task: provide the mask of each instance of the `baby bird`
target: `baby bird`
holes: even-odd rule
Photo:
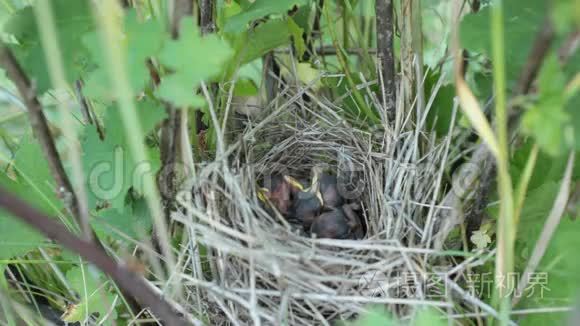
[[[298,181],[292,183],[296,186],[296,190],[293,194],[293,199],[289,217],[301,223],[305,231],[309,230],[313,220],[320,214],[323,206],[323,201],[319,190],[319,186],[317,183],[313,183],[310,187],[305,189]]]
[[[339,194],[338,181],[337,177],[323,172],[320,172],[314,176],[315,182],[319,183],[319,188],[323,202],[324,208],[330,208],[339,207],[343,205],[344,201],[343,197]]]
[[[292,203],[293,194],[299,191],[294,179],[291,177],[283,175],[273,175],[265,180],[264,187],[260,188],[258,192],[258,198],[266,205],[267,209],[273,209],[279,212],[283,217],[288,217]]]
[[[358,208],[358,204],[349,204],[323,213],[314,220],[311,226],[310,231],[311,234],[315,234],[319,238],[344,239],[360,239],[364,236],[362,226],[360,221],[354,210]]]

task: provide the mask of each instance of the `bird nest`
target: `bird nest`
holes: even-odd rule
[[[437,141],[427,132],[405,123],[407,117],[398,117],[398,128],[379,128],[371,131],[358,129],[342,118],[334,104],[321,101],[304,106],[300,93],[284,100],[284,104],[268,109],[257,123],[248,123],[239,141],[226,148],[218,149],[217,157],[213,162],[197,167],[195,175],[187,189],[179,195],[180,210],[173,215],[174,220],[183,225],[189,236],[182,247],[182,284],[188,289],[190,310],[208,317],[212,324],[327,324],[339,320],[352,320],[373,305],[380,305],[400,318],[410,317],[417,307],[431,306],[452,311],[450,287],[464,296],[463,290],[451,279],[466,267],[455,264],[449,252],[432,249],[437,230],[438,203],[445,189],[440,189],[442,167],[447,150],[445,141]],[[301,232],[278,214],[269,214],[258,199],[258,185],[267,175],[284,174],[299,178],[308,178],[314,166],[320,166],[348,181],[349,200],[362,206],[360,213],[366,234],[359,240],[320,239]]]

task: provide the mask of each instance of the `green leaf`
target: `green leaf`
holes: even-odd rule
[[[287,11],[295,6],[299,7],[306,4],[308,0],[279,0],[275,1],[267,0],[256,0],[248,9],[232,17],[226,22],[224,30],[226,33],[230,33],[242,31],[246,29],[248,23],[271,14],[283,14]]]
[[[259,58],[266,53],[278,47],[289,43],[292,32],[286,19],[274,19],[260,25],[253,30],[247,31],[245,38],[241,36],[237,42],[241,43],[240,48],[241,55],[240,64],[245,64]]]
[[[453,100],[455,96],[455,89],[453,85],[442,85],[435,96],[435,99],[427,117],[427,124],[430,128],[434,129],[438,136],[441,137],[446,136],[449,130],[453,113]],[[432,94],[437,83],[440,77],[439,73],[430,72],[427,76],[425,90],[426,88],[426,94]],[[459,121],[462,112],[458,112],[457,115],[456,121]]]
[[[87,316],[87,311],[89,316],[94,313],[99,313],[99,320],[106,316],[109,321],[116,320],[117,316],[115,309],[111,307],[115,302],[115,296],[109,292],[110,282],[99,272],[87,266],[82,266],[73,268],[66,273],[66,278],[70,286],[78,295],[80,300],[78,303],[68,306],[62,318],[64,322],[80,322],[85,320]]]
[[[261,57],[255,60],[240,67],[237,73],[237,77],[240,79],[247,79],[252,81],[256,86],[261,85],[262,79],[262,62]]]
[[[306,50],[306,45],[303,38],[304,30],[296,24],[296,23],[292,18],[288,18],[288,24],[296,50],[296,55],[297,53],[298,58],[302,58]]]
[[[529,191],[533,190],[549,183],[559,181],[562,177],[565,170],[567,159],[567,153],[561,156],[555,157],[543,152],[540,152],[537,159],[535,168],[528,186]],[[512,175],[514,184],[518,184],[534,143],[533,139],[529,139],[515,152],[510,163],[510,175]]]
[[[296,73],[298,78],[302,84],[307,85],[313,85],[310,87],[314,90],[318,90],[322,86],[322,82],[320,81],[320,77],[322,74],[321,70],[316,69],[309,63],[304,62],[302,63],[298,63],[296,67]]]
[[[396,319],[392,318],[390,313],[378,306],[373,308],[368,312],[361,316],[353,325],[358,326],[386,326],[391,325],[393,326],[398,324]]]
[[[580,282],[580,264],[576,258],[580,239],[577,235],[580,231],[580,221],[564,215],[554,233],[539,265],[532,276],[533,280],[523,294],[517,309],[525,309],[559,307],[569,302],[571,298],[576,297]],[[554,204],[555,199],[559,191],[561,179],[563,175],[563,169],[559,163],[555,173],[550,170],[549,162],[566,161],[561,158],[556,159],[546,155],[540,155],[528,194],[525,201],[518,227],[516,242],[516,272],[522,274],[530,258],[531,253],[544,227],[545,222]],[[556,314],[535,314],[523,317],[519,322],[526,325],[531,324],[562,324],[567,318],[566,313]]]
[[[126,237],[133,239],[139,239],[143,235],[148,233],[152,227],[151,218],[145,201],[142,197],[131,203],[130,208],[123,211],[116,209],[108,209],[99,212],[97,217],[92,220],[92,224],[97,234],[100,238],[111,237],[118,240],[126,241]]]
[[[219,10],[218,15],[216,22],[219,30],[223,30],[227,20],[231,17],[240,13],[242,9],[238,3],[234,1],[225,1],[219,7],[218,5]]]
[[[308,37],[313,36],[310,34],[314,20],[314,12],[315,6],[313,6],[311,2],[307,2],[307,4],[299,8],[295,13],[291,15],[292,20],[299,26]],[[370,7],[374,7],[374,5],[370,5]]]
[[[157,94],[164,99],[169,101],[178,106],[199,105],[201,98],[194,95],[194,91],[202,82],[218,75],[233,53],[229,45],[215,34],[202,37],[192,18],[186,18],[181,20],[180,31],[180,38],[166,43],[159,56],[161,63],[173,70],[174,74],[168,76],[163,79]]]
[[[163,78],[163,80],[156,93],[160,97],[168,100],[178,107],[202,107],[206,102],[202,96],[195,94],[195,90],[188,76],[181,74],[175,74]]]
[[[150,79],[146,63],[147,58],[158,54],[162,47],[167,35],[164,31],[163,27],[158,21],[151,19],[142,23],[138,21],[136,12],[132,10],[125,16],[125,28],[127,43],[127,62],[130,82],[134,90],[141,90]]]
[[[63,209],[62,204],[55,192],[56,188],[45,159],[39,146],[29,135],[22,140],[13,162],[16,170],[17,181],[0,172],[0,185],[15,195],[24,200],[34,207],[51,216],[58,214]],[[7,259],[25,254],[30,251],[45,243],[45,238],[31,227],[5,211],[0,210],[0,229],[8,232],[3,232],[0,238],[0,259]]]
[[[85,0],[70,1],[66,0],[53,0],[52,4],[59,44],[63,58],[66,63],[65,72],[67,79],[71,83],[80,77],[81,73],[89,67],[88,53],[81,41],[81,36],[86,32],[95,28],[90,2]],[[42,93],[51,88],[44,51],[42,46],[34,13],[32,7],[27,7],[14,14],[4,27],[4,32],[15,36],[20,44],[11,46],[21,65],[29,77],[35,81],[37,92]]]
[[[139,21],[135,10],[129,10],[124,18],[124,34],[117,39],[117,45],[126,51],[126,67],[132,89],[137,92],[141,91],[147,84],[150,80],[149,71],[146,64],[148,58],[152,57],[157,55],[161,49],[165,40],[168,36],[157,20],[150,19],[143,22]],[[114,92],[110,92],[112,88],[106,68],[107,62],[102,49],[100,37],[96,31],[85,34],[82,38],[82,42],[89,50],[93,60],[96,64],[99,67],[89,74],[84,89],[85,94],[88,98],[106,103],[110,103],[113,99]]]
[[[558,32],[563,34],[577,26],[577,22],[580,21],[580,6],[576,0],[554,0],[553,3],[553,9],[551,13],[552,22],[556,28]]]
[[[568,100],[566,107],[566,113],[569,117],[569,129],[571,129],[571,141],[574,145],[575,150],[580,152],[580,92]],[[580,167],[580,162],[577,161],[576,165]],[[567,131],[565,129],[565,136]]]
[[[246,79],[241,79],[236,82],[234,92],[234,96],[254,96],[258,94],[258,89],[254,83],[253,81]]]
[[[86,98],[100,102],[106,104],[111,104],[115,99],[115,92],[111,92],[110,79],[108,73],[105,68],[98,68],[91,72],[85,82],[83,89],[84,94]]]
[[[2,230],[2,236],[0,236],[0,260],[9,259],[13,257],[24,255],[30,251],[35,249],[40,246],[46,241],[42,235],[16,217],[5,211],[0,208],[0,230]],[[0,186],[23,199],[23,195],[30,193],[28,188],[11,180],[5,174],[0,174]]]
[[[516,81],[523,66],[527,58],[535,37],[545,18],[545,14],[548,10],[549,1],[541,0],[528,0],[524,1],[507,1],[503,2],[505,35],[505,48],[505,58],[508,65],[506,65],[506,75],[510,86]],[[491,58],[490,7],[486,6],[477,13],[468,14],[463,18],[460,28],[460,37],[462,46],[470,51],[484,54]]]
[[[107,115],[105,119],[106,136],[104,140],[101,140],[95,128],[89,128],[83,141],[83,164],[87,185],[90,208],[110,206],[123,211],[125,197],[129,188],[133,187],[138,192],[142,191],[141,176],[145,173],[155,173],[159,168],[160,164],[159,151],[150,150],[148,161],[144,162],[136,162],[131,154],[120,114],[119,108],[111,107],[107,109]],[[145,134],[151,132],[158,123],[163,120],[166,115],[165,110],[158,104],[150,100],[146,100],[137,103],[138,115],[141,121],[141,125]],[[133,135],[143,141],[145,135]]]
[[[564,127],[569,121],[569,117],[565,110],[566,100],[563,90],[566,84],[565,76],[560,67],[555,55],[551,55],[546,60],[543,65],[538,78],[538,84],[539,96],[537,101],[527,111],[524,115],[522,123],[525,131],[528,135],[532,135],[543,151],[553,155],[560,155],[565,145],[564,131]]]
[[[420,310],[414,322],[414,325],[419,326],[440,326],[447,325],[447,319],[441,317],[446,317],[439,312],[433,309],[426,308]]]
[[[59,214],[63,208],[62,204],[56,193],[56,185],[53,178],[44,155],[38,143],[31,136],[27,136],[22,140],[14,159],[14,165],[17,171],[18,182],[21,186],[19,189],[27,200],[37,208],[52,216]]]
[[[519,309],[526,309],[560,307],[565,304],[570,304],[573,299],[577,297],[580,283],[580,264],[577,258],[577,249],[580,245],[580,239],[578,235],[580,231],[580,220],[572,218],[565,214],[552,237],[548,247],[539,265],[532,276],[528,290],[523,293],[521,302],[518,306]],[[564,324],[568,319],[567,313],[535,314],[523,317],[521,325],[540,324],[553,325]],[[543,226],[543,220],[534,233],[524,234],[532,239],[537,240]],[[530,242],[529,253],[532,248]],[[518,271],[523,272],[523,268]]]

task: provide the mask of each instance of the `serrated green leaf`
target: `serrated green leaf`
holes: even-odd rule
[[[151,19],[144,21],[140,21],[135,10],[129,10],[124,18],[124,34],[117,39],[117,45],[126,51],[126,64],[127,72],[132,89],[137,92],[141,91],[147,84],[150,80],[149,71],[146,64],[148,58],[155,56],[159,53],[168,35],[167,34],[157,20]],[[102,49],[100,37],[96,31],[85,34],[82,38],[82,42],[89,50],[93,60],[96,64],[99,67],[89,74],[84,88],[85,96],[91,99],[106,103],[110,103],[113,99],[114,92],[111,91],[111,86],[106,67],[106,58]]]
[[[65,72],[67,79],[71,83],[78,79],[83,71],[90,65],[88,52],[81,42],[81,36],[86,32],[95,28],[90,2],[85,0],[70,1],[66,0],[53,0],[52,4],[59,44],[63,58],[66,63]],[[15,36],[20,44],[11,46],[21,65],[30,78],[35,81],[37,92],[42,93],[51,88],[44,51],[39,37],[37,24],[32,7],[27,7],[14,14],[4,27],[4,32]]]
[[[157,88],[156,94],[162,98],[170,101],[178,107],[202,107],[205,103],[204,98],[196,94],[191,82],[190,83],[189,77],[184,77],[186,75],[180,74],[175,74],[163,78],[161,85]],[[186,79],[182,80],[182,78]]]
[[[140,198],[130,204],[130,208],[121,211],[117,209],[109,209],[98,212],[98,215],[92,220],[92,224],[98,236],[101,238],[111,237],[123,241],[127,240],[127,237],[134,239],[139,239],[143,235],[148,233],[152,227],[151,218],[144,199]]]
[[[554,54],[546,59],[543,65],[538,78],[538,84],[539,96],[537,101],[525,113],[522,122],[526,133],[533,136],[542,150],[553,155],[561,154],[565,144],[564,126],[568,124],[570,118],[565,110],[566,100],[563,90],[567,81]]]
[[[224,30],[226,33],[230,33],[242,31],[246,29],[248,23],[271,14],[282,14],[295,6],[299,7],[306,4],[308,0],[279,0],[275,1],[267,0],[256,0],[248,9],[234,16],[227,20]]]
[[[93,209],[98,206],[102,206],[107,203],[116,209],[123,210],[125,197],[129,188],[133,187],[138,192],[142,191],[141,176],[145,173],[155,173],[161,164],[158,151],[150,151],[147,162],[135,162],[131,153],[118,107],[110,107],[107,111],[107,115],[105,119],[106,137],[102,142],[95,128],[89,128],[82,145],[83,149],[83,162],[89,198],[89,207]],[[165,111],[160,105],[148,100],[137,103],[138,115],[141,121],[141,126],[147,135],[166,115]],[[134,135],[144,141],[144,135]]]
[[[556,99],[549,99],[529,108],[524,116],[523,125],[527,134],[533,135],[542,150],[553,155],[557,155],[562,153],[563,145],[563,127],[569,120],[569,116],[562,110],[558,110],[557,107],[562,106],[562,102]],[[549,112],[553,108],[553,112]]]
[[[66,322],[80,322],[86,319],[88,313],[89,316],[94,313],[99,313],[99,321],[107,316],[107,320],[116,320],[116,310],[112,307],[115,302],[115,296],[109,292],[110,285],[108,280],[99,272],[87,266],[82,266],[73,268],[66,273],[66,278],[70,286],[79,296],[79,302],[68,307],[61,319]]]
[[[149,80],[149,72],[146,65],[147,58],[158,54],[162,47],[167,35],[164,31],[163,27],[158,21],[151,19],[144,22],[139,22],[135,11],[131,10],[125,17],[125,29],[127,41],[127,58],[129,77],[132,88],[137,91],[142,89]]]
[[[209,79],[219,74],[226,63],[233,53],[228,44],[215,34],[207,35],[202,37],[198,28],[192,18],[186,18],[181,20],[180,29],[180,39],[166,42],[159,56],[160,62],[175,72],[171,75],[164,77],[157,94],[164,99],[178,106],[199,105],[200,97],[194,95],[195,90],[201,82]]]

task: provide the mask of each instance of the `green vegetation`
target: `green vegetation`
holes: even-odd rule
[[[156,299],[209,325],[239,318],[240,323],[284,321],[288,324],[318,323],[320,318],[366,326],[398,324],[437,325],[452,319],[455,324],[563,324],[579,306],[580,266],[575,252],[580,245],[580,4],[575,0],[449,1],[394,0],[390,46],[382,46],[376,7],[392,2],[352,0],[120,0],[0,0],[0,188],[17,196],[73,234],[112,257],[112,261],[148,284]],[[282,278],[283,258],[268,265],[249,253],[261,250],[260,233],[250,234],[252,222],[274,228],[275,217],[265,219],[254,188],[276,156],[299,178],[308,173],[294,162],[315,165],[313,155],[293,143],[342,155],[350,151],[369,155],[348,157],[371,170],[362,179],[372,191],[363,200],[368,229],[360,248],[336,247],[364,259],[375,259],[374,249],[397,252],[399,258],[353,264],[339,252],[310,263],[321,275],[296,272],[296,279]],[[0,220],[0,324],[44,324],[38,316],[51,319],[46,309],[57,312],[52,321],[123,325],[133,320],[152,321],[158,311],[139,314],[145,303],[112,274],[93,261],[87,248],[70,248],[35,225],[25,223],[6,202],[1,204]],[[342,293],[326,277],[333,274],[324,268],[349,266],[357,272],[398,261],[410,270],[439,275],[443,283],[424,287],[449,292],[445,297],[398,296],[378,303],[361,293]],[[319,278],[321,297],[301,295],[302,277]],[[488,275],[492,291],[470,291],[469,275]],[[217,275],[239,268],[239,288],[229,289]],[[289,249],[294,243],[325,249],[318,241],[292,236],[287,237]],[[376,61],[383,48],[393,52],[394,63]],[[305,253],[290,249],[282,255],[291,260]],[[384,81],[384,66],[394,70],[395,79]],[[405,224],[393,238],[388,238],[399,223]],[[417,175],[407,174],[407,164],[418,170]],[[320,154],[324,163],[340,164]],[[274,304],[280,316],[268,315]],[[395,101],[394,112],[388,112],[390,99]],[[232,243],[244,243],[236,252]],[[472,167],[471,176],[461,169]],[[361,314],[362,306],[373,306]]]

